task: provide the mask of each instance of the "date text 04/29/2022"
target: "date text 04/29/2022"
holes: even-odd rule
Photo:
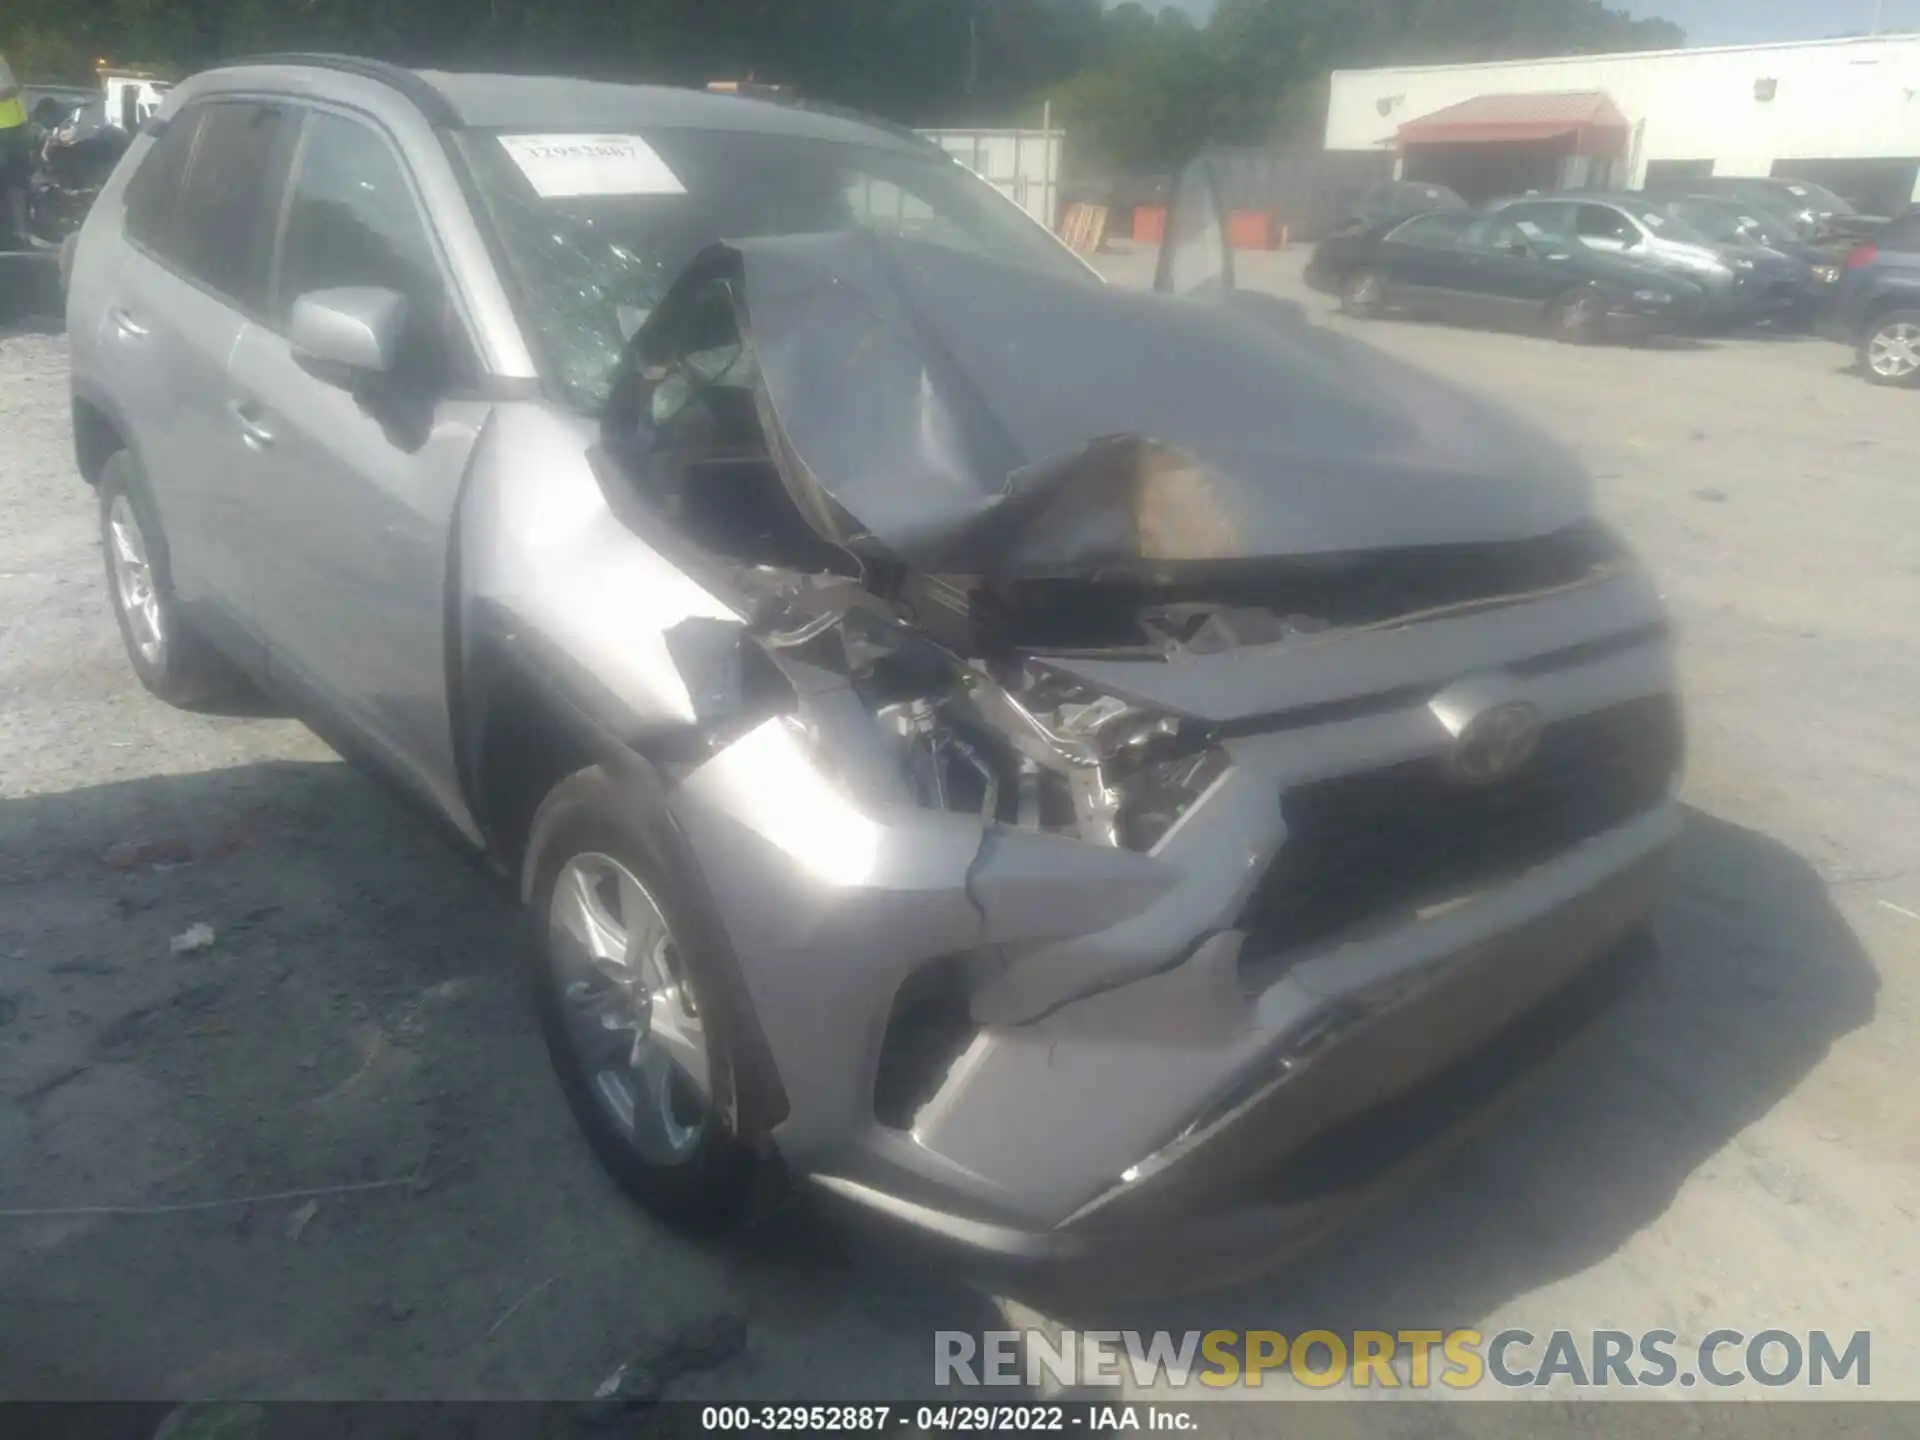
[[[722,1405],[702,1407],[701,1425],[706,1432],[885,1433],[904,1430],[910,1433],[1109,1433],[1132,1430],[1193,1434],[1199,1429],[1192,1415],[1182,1407],[1146,1404],[955,1404],[918,1405],[782,1405],[762,1406]]]

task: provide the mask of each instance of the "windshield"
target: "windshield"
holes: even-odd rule
[[[1046,231],[965,168],[931,148],[923,152],[751,132],[669,129],[617,136],[464,133],[459,137],[504,250],[507,274],[543,364],[570,405],[596,415],[604,403],[624,344],[695,255],[717,241],[864,229],[906,235],[1097,284],[1094,276]]]
[[[1799,207],[1806,208],[1835,215],[1851,215],[1855,213],[1853,206],[1840,196],[1820,185],[1801,180],[1789,180],[1781,182]]]

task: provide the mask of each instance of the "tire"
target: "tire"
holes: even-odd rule
[[[1920,384],[1920,310],[1898,310],[1876,317],[1864,330],[1857,351],[1861,371],[1872,384],[1893,387],[1913,387]]]
[[[1373,318],[1381,313],[1385,305],[1385,286],[1377,272],[1363,268],[1354,271],[1347,276],[1341,288],[1340,305],[1342,312],[1356,318]]]
[[[569,1108],[603,1169],[654,1215],[683,1230],[708,1233],[726,1228],[742,1216],[754,1185],[755,1157],[730,1131],[737,1048],[722,1005],[701,999],[721,994],[712,963],[681,941],[703,933],[676,897],[672,869],[652,835],[662,818],[634,814],[635,800],[597,767],[569,778],[550,792],[535,816],[533,833],[543,839],[529,854],[528,892],[536,1009],[549,1054]],[[706,1099],[688,1078],[703,1066]],[[651,998],[636,1005],[636,988]]]
[[[1587,286],[1570,291],[1555,302],[1551,312],[1552,329],[1556,337],[1573,344],[1588,345],[1597,343],[1604,338],[1609,307],[1605,295],[1595,287]]]
[[[237,675],[185,620],[174,597],[166,542],[135,457],[123,449],[106,460],[97,483],[100,536],[110,602],[133,670],[143,686],[157,698],[187,709],[233,690]]]

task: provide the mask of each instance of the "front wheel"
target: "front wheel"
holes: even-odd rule
[[[1908,387],[1920,382],[1920,311],[1896,311],[1873,321],[1859,345],[1859,361],[1868,380],[1878,385]]]
[[[1385,306],[1385,287],[1377,272],[1361,268],[1348,276],[1341,293],[1341,308],[1344,313],[1359,318],[1370,318],[1378,315]]]
[[[1584,287],[1565,294],[1556,304],[1552,313],[1553,329],[1558,337],[1572,344],[1595,344],[1604,337],[1609,307],[1605,295],[1593,287]]]
[[[695,926],[679,923],[669,868],[656,858],[644,818],[629,814],[633,802],[596,769],[562,782],[542,804],[533,829],[544,836],[529,891],[535,938],[535,1000],[546,1044],[569,1107],[601,1164],[620,1185],[660,1217],[685,1228],[715,1230],[738,1216],[751,1189],[752,1155],[731,1132],[734,1047],[707,963],[694,942]]]

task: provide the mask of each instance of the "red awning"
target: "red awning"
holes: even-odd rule
[[[1571,139],[1575,153],[1616,156],[1625,152],[1630,128],[1627,119],[1603,92],[1547,92],[1526,94],[1493,94],[1479,96],[1403,124],[1397,132],[1400,147],[1425,145],[1530,142]]]

